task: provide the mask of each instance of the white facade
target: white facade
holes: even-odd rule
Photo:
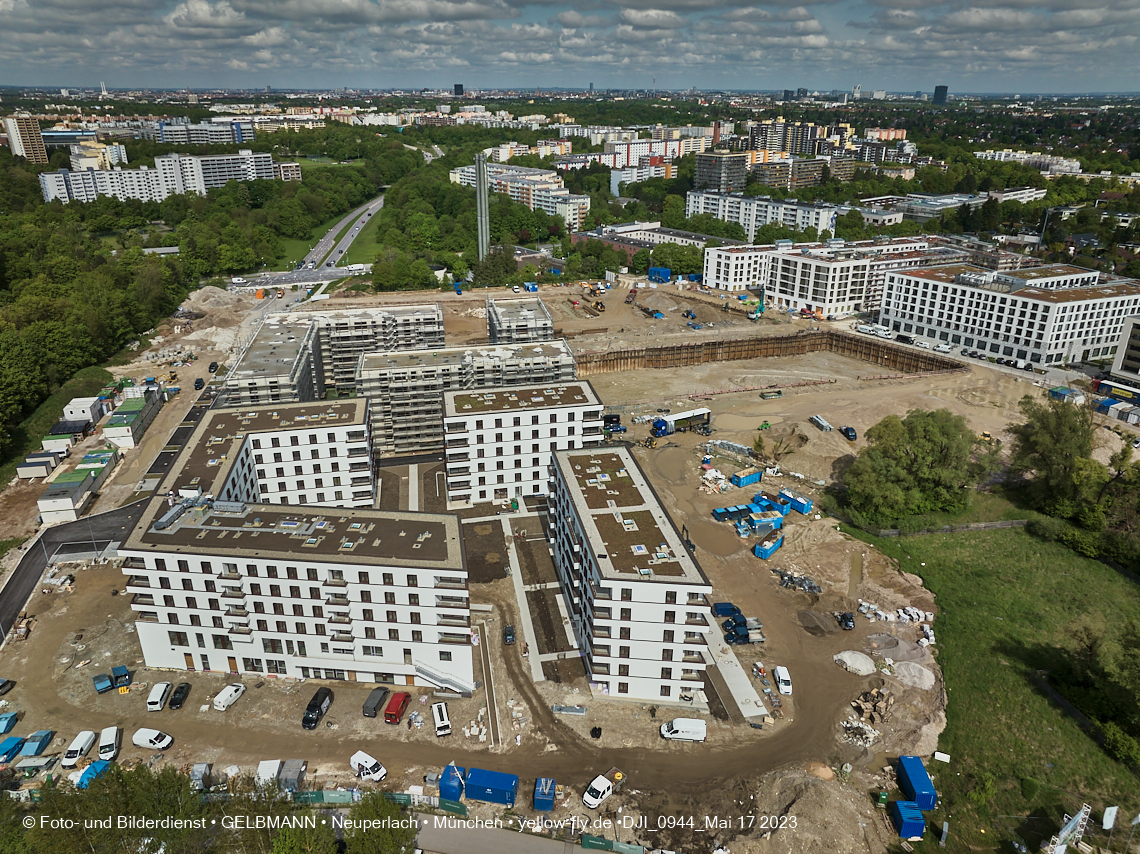
[[[1116,352],[1111,371],[1113,377],[1134,385],[1140,385],[1140,315],[1125,318],[1117,344]]]
[[[740,194],[703,191],[689,191],[686,200],[686,218],[699,214],[710,214],[718,219],[739,224],[744,228],[749,241],[754,239],[756,231],[763,225],[774,223],[782,225],[797,231],[803,231],[810,227],[820,232],[826,230],[834,234],[835,224],[839,209],[834,206],[803,203],[792,200],[780,201],[767,197],[746,197]]]
[[[711,147],[711,137],[695,136],[673,139],[655,139],[651,140],[641,139],[605,142],[604,153],[615,156],[612,162],[614,169],[637,165],[641,157],[658,156],[674,159],[690,154],[703,152]]]
[[[563,181],[556,171],[491,163],[486,166],[489,187],[493,191],[502,193],[534,210],[541,210],[550,215],[562,216],[568,229],[572,231],[579,229],[590,208],[590,199],[588,195],[571,194],[563,185]],[[474,165],[453,168],[449,173],[451,182],[474,188],[476,182],[476,171]]]
[[[575,382],[565,385],[499,388],[473,392],[448,392],[444,396],[445,447],[449,503],[470,503],[546,494],[552,454],[558,451],[599,445],[603,440],[602,405],[588,382]]]
[[[879,322],[897,332],[922,336],[958,347],[981,351],[996,357],[1020,359],[1039,365],[1064,364],[1112,356],[1116,352],[1127,317],[1136,314],[1140,305],[1140,285],[1130,281],[1088,286],[1090,275],[1094,284],[1099,273],[1061,265],[997,272],[963,263],[888,274]]]
[[[702,686],[702,674],[711,659],[706,638],[718,629],[712,619],[709,598],[712,588],[660,505],[628,448],[557,451],[552,465],[549,506],[550,530],[554,539],[554,561],[573,630],[595,695],[672,704],[691,703]]]
[[[1020,187],[1001,190],[997,190],[989,191],[988,195],[999,202],[1014,201],[1025,203],[1040,200],[1045,198],[1048,192],[1047,188]]]
[[[544,303],[539,298],[523,298],[525,299],[502,300],[488,299],[487,304],[488,335],[491,343],[501,343],[516,344],[554,340],[553,320]]]

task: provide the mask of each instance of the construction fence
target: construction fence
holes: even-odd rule
[[[906,348],[869,336],[830,330],[826,331],[805,331],[789,336],[769,336],[730,340],[716,340],[667,346],[596,352],[584,352],[575,354],[578,378],[585,378],[598,374],[633,370],[686,367],[710,363],[802,355],[817,352],[830,352],[867,362],[903,374],[938,374],[968,370],[965,366],[955,360],[932,352]]]

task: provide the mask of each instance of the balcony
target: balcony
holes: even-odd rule
[[[249,612],[246,608],[239,606],[231,606],[226,609],[225,614],[226,617],[248,617]]]
[[[223,580],[240,580],[241,576],[239,572],[236,569],[226,568],[222,572],[218,577]]]
[[[328,594],[325,599],[326,604],[331,605],[335,605],[347,607],[350,605],[350,601],[346,594]]]
[[[611,630],[609,626],[598,625],[593,627],[593,633],[596,638],[608,639],[612,637]]]
[[[333,614],[328,618],[328,622],[335,624],[346,625],[350,625],[352,621],[351,617],[346,614]]]
[[[436,595],[436,607],[449,608],[463,608],[465,609],[469,607],[469,603],[467,599],[461,597],[449,596],[440,596]]]
[[[322,586],[329,587],[347,588],[348,582],[342,578],[327,578],[322,582]]]
[[[244,599],[245,593],[241,588],[234,588],[226,588],[221,595],[222,598],[233,599]]]
[[[594,612],[595,619],[612,619],[612,609],[608,607],[595,607]]]
[[[470,645],[470,634],[440,632],[438,642],[444,644]]]
[[[158,614],[154,612],[140,612],[135,616],[136,621],[158,623],[159,619]]]
[[[126,558],[123,565],[123,569],[146,569],[145,561],[142,558],[134,557]]]
[[[706,662],[704,655],[698,651],[685,651],[682,656],[682,663],[705,664]]]
[[[444,589],[467,590],[467,580],[443,578],[436,578],[434,587],[438,589]]]
[[[694,682],[698,682],[702,681],[702,677],[700,673],[686,673],[681,676],[681,681]]]
[[[248,636],[252,634],[252,629],[247,625],[234,625],[229,628],[228,633],[234,635]]]
[[[607,645],[593,645],[591,648],[591,656],[596,658],[599,657],[609,657],[611,654],[611,647]]]
[[[332,642],[343,643],[353,643],[354,639],[351,632],[338,631],[334,631],[331,636]]]
[[[461,439],[450,439],[445,442],[445,449],[448,451],[455,449],[466,448],[470,446],[469,440],[465,438]]]
[[[470,452],[457,452],[459,453],[449,454],[447,457],[448,462],[465,462],[470,460]]]
[[[694,625],[709,626],[708,618],[701,614],[686,614],[685,625]]]
[[[132,597],[131,604],[133,606],[155,606],[154,597],[149,594],[136,594]]]
[[[148,588],[151,586],[149,580],[146,576],[141,576],[133,575],[128,578],[127,583],[128,588],[134,587],[139,588]]]
[[[470,624],[469,618],[453,615],[440,615],[436,625],[454,627],[468,627]]]

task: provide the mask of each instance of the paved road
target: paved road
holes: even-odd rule
[[[251,280],[259,284],[284,287],[298,284],[311,285],[344,277],[344,270],[336,268],[336,263],[342,258],[371,216],[383,207],[384,200],[382,196],[359,207],[345,216],[324,235],[303,259],[304,269],[275,273],[269,273],[256,276]],[[352,227],[340,241],[336,241],[336,236],[351,223]],[[314,269],[307,269],[310,263],[315,265]]]
[[[44,529],[38,537],[23,546],[24,554],[0,592],[0,632],[5,633],[10,630],[18,616],[24,609],[50,559],[58,554],[58,559],[82,559],[80,555],[89,556],[92,551],[100,552],[113,542],[123,542],[138,522],[149,499],[144,499],[111,511]]]

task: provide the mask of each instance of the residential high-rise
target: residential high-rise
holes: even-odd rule
[[[749,157],[747,153],[718,151],[697,154],[694,181],[694,186],[699,189],[709,189],[720,192],[738,192],[743,190],[747,183]]]
[[[454,86],[454,97],[464,97],[464,85],[460,83],[456,83]]]
[[[10,149],[15,156],[24,157],[29,163],[45,164],[49,162],[46,150],[40,130],[38,120],[27,114],[18,114],[4,119]]]
[[[944,85],[935,86],[935,90],[933,100],[933,104],[937,106],[943,106],[947,104],[948,92],[948,87]]]

